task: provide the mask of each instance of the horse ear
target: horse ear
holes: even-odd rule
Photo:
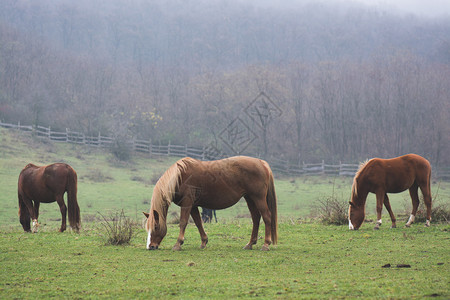
[[[145,212],[144,212],[143,213],[148,220],[149,214]]]

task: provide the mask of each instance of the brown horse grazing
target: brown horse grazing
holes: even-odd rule
[[[243,196],[246,201],[252,217],[253,227],[250,241],[243,249],[251,249],[257,242],[259,226],[261,215],[265,224],[265,240],[261,250],[269,250],[269,244],[277,242],[277,203],[272,172],[267,162],[254,158],[242,156],[238,156],[216,161],[201,161],[190,158],[183,158],[171,166],[161,177],[156,184],[152,196],[150,214],[144,213],[147,217],[146,228],[148,232],[147,249],[152,250],[158,248],[167,231],[166,221],[169,205],[173,202],[181,207],[180,220],[180,234],[172,250],[180,250],[184,240],[184,235],[189,216],[191,215],[199,231],[201,238],[201,247],[205,249],[208,239],[203,227],[198,207],[213,209],[224,209],[236,204]]]
[[[37,233],[39,210],[40,202],[45,203],[57,202],[60,208],[62,219],[62,224],[59,231],[62,232],[66,230],[66,216],[67,210],[63,196],[67,191],[67,197],[70,225],[77,233],[80,228],[80,212],[77,200],[77,174],[71,166],[63,163],[58,163],[40,167],[29,163],[20,173],[18,183],[18,193],[20,222],[25,232],[30,232],[30,217],[33,221],[33,226],[32,231]]]
[[[431,176],[431,167],[429,162],[424,158],[415,154],[410,154],[391,159],[383,159],[375,158],[367,161],[361,165],[353,180],[351,200],[349,210],[349,229],[354,230],[358,229],[364,221],[365,215],[365,204],[368,193],[375,193],[377,202],[376,208],[377,212],[377,222],[374,229],[378,229],[381,224],[381,214],[383,203],[388,211],[392,221],[391,229],[396,227],[396,220],[390,205],[387,193],[398,193],[409,189],[413,207],[411,215],[406,225],[408,228],[414,220],[419,204],[418,188],[421,189],[427,209],[427,216],[426,227],[430,226],[432,201],[431,196],[430,182]]]

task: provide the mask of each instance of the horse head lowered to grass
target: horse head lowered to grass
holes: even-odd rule
[[[250,249],[257,242],[259,225],[262,216],[265,226],[265,240],[261,250],[269,250],[269,245],[277,242],[277,201],[275,192],[273,174],[267,162],[254,158],[241,156],[214,161],[201,161],[186,157],[179,160],[168,169],[161,177],[156,184],[153,192],[149,214],[143,213],[147,216],[146,227],[148,232],[147,249],[157,249],[167,232],[166,218],[169,206],[172,202],[181,207],[180,220],[180,233],[172,250],[180,250],[183,243],[185,230],[190,215],[193,219],[199,231],[201,238],[201,248],[206,247],[208,239],[203,227],[198,207],[213,209],[224,209],[236,204],[243,196],[246,201],[252,217],[253,227],[250,242],[243,248]]]
[[[426,227],[430,226],[431,216],[431,206],[432,204],[430,182],[431,178],[431,167],[429,162],[424,158],[415,154],[410,154],[390,159],[382,159],[376,158],[369,160],[361,165],[355,176],[353,181],[351,199],[349,209],[349,229],[358,229],[364,221],[365,215],[365,204],[368,193],[374,193],[376,197],[377,222],[375,228],[378,229],[381,224],[381,214],[383,202],[390,215],[392,223],[392,228],[396,228],[396,220],[391,208],[387,193],[397,193],[402,192],[408,189],[412,200],[412,212],[406,226],[409,227],[414,221],[419,204],[418,187],[422,191],[424,202],[427,208],[427,216]]]
[[[66,222],[67,208],[64,202],[63,194],[67,191],[67,196],[69,219],[70,224],[73,229],[78,232],[80,228],[80,210],[77,201],[77,174],[71,166],[63,163],[58,163],[40,167],[33,164],[28,164],[21,172],[19,176],[18,185],[19,216],[23,229],[27,232],[31,231],[30,224],[30,219],[34,220],[32,231],[37,233],[39,210],[40,203],[51,203],[56,201],[60,208],[62,219],[61,227],[59,231],[62,232],[66,230]]]

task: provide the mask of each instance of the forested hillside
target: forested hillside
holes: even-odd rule
[[[336,4],[302,1],[287,5],[258,5],[254,2],[193,0],[189,1],[134,0],[64,1],[18,1],[6,0],[0,2],[0,120],[47,126],[63,130],[67,128],[91,134],[115,135],[118,141],[137,138],[168,143],[211,146],[230,154],[241,153],[253,155],[282,157],[294,161],[356,161],[374,156],[387,157],[413,152],[424,155],[434,164],[450,165],[450,137],[450,18],[421,18],[411,15],[398,15],[392,12],[356,4]]]

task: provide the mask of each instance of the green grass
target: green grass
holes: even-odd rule
[[[364,224],[358,232],[349,231],[347,226],[326,226],[311,220],[317,200],[334,195],[343,201],[349,201],[352,178],[330,177],[306,177],[290,178],[276,177],[276,189],[279,203],[279,243],[268,252],[241,250],[250,238],[251,222],[245,202],[242,201],[232,208],[217,212],[219,222],[205,225],[209,238],[207,249],[199,250],[200,238],[195,225],[189,224],[186,233],[186,241],[181,252],[170,251],[178,235],[178,225],[169,225],[168,234],[157,251],[145,250],[146,231],[138,227],[136,235],[128,246],[106,246],[99,213],[106,215],[123,209],[126,215],[140,223],[143,217],[140,211],[148,211],[154,182],[177,158],[170,157],[154,158],[138,155],[126,163],[116,161],[111,155],[100,149],[41,141],[26,134],[0,128],[0,299],[31,298],[179,298],[252,298],[257,296],[268,299],[305,298],[420,298],[435,296],[444,299],[449,299],[450,265],[450,224],[433,224],[429,229],[417,223],[410,228],[389,229],[389,218],[384,209],[384,223],[379,231],[374,231],[371,224]],[[17,179],[21,169],[30,162],[42,165],[59,161],[70,163],[78,173],[78,196],[84,229],[78,235],[69,230],[62,234],[57,232],[60,225],[60,213],[56,203],[41,205],[40,232],[36,234],[23,233],[17,214]],[[431,188],[440,203],[450,203],[450,183],[437,181]],[[410,205],[408,192],[390,196],[392,207],[397,215],[405,214],[405,204]],[[368,203],[369,219],[374,217],[375,197],[369,196]],[[412,268],[396,268],[397,264],[409,264]],[[407,219],[407,215],[398,217],[398,225]],[[180,209],[172,204],[169,214]],[[392,268],[381,268],[390,263]],[[264,235],[262,225],[259,234]],[[260,240],[255,250],[262,245]]]
[[[353,232],[342,226],[327,226],[314,223],[302,224],[281,223],[279,244],[269,252],[241,250],[250,237],[251,226],[249,220],[225,224],[205,224],[211,242],[205,250],[199,250],[200,238],[193,225],[188,226],[185,245],[180,253],[170,250],[177,237],[177,227],[172,224],[160,250],[152,251],[144,250],[146,234],[142,229],[129,246],[105,246],[96,229],[82,231],[79,235],[70,233],[46,232],[27,234],[17,231],[1,232],[0,257],[1,264],[0,281],[0,299],[25,298],[76,297],[143,298],[230,298],[259,296],[267,299],[282,298],[354,298],[363,296],[369,298],[421,298],[437,294],[442,299],[450,297],[448,283],[450,278],[449,225],[433,225],[430,229],[418,224],[409,229],[382,229],[376,232],[369,228]],[[398,268],[396,264],[409,264],[412,268]],[[387,264],[391,264],[392,268],[381,268]]]

